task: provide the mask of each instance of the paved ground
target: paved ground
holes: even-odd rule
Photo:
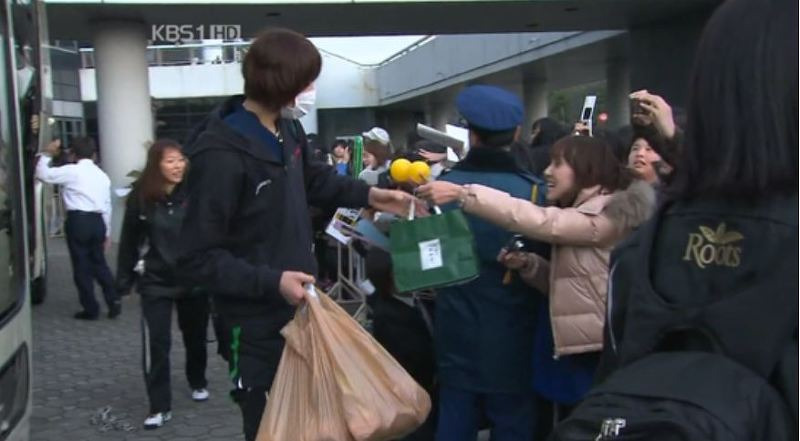
[[[53,240],[50,245],[48,296],[44,303],[33,308],[34,351],[34,381],[31,441],[158,441],[162,440],[181,441],[240,441],[241,424],[238,410],[228,397],[227,367],[216,354],[216,343],[209,343],[209,368],[207,373],[211,399],[204,403],[194,403],[189,396],[190,392],[183,373],[184,351],[177,326],[173,323],[172,379],[173,401],[173,420],[159,430],[145,431],[140,428],[148,409],[142,376],[139,298],[135,295],[123,299],[123,315],[114,321],[104,317],[94,322],[77,321],[71,315],[80,309],[73,283],[65,243],[61,240]],[[134,433],[117,430],[101,431],[102,424],[92,425],[91,420],[98,410],[111,405],[111,416],[121,417],[135,428]]]
[[[72,319],[73,313],[80,309],[76,290],[71,280],[71,269],[64,240],[52,240],[49,245],[49,266],[48,295],[44,303],[33,308],[34,360],[33,414],[31,421],[31,441],[242,441],[239,410],[228,397],[227,366],[216,354],[216,343],[209,343],[209,368],[207,374],[211,399],[204,403],[193,403],[183,372],[184,352],[179,332],[173,319],[172,381],[173,399],[173,420],[159,430],[145,431],[140,428],[148,409],[142,376],[139,297],[134,294],[123,299],[123,314],[114,321],[104,317],[91,323]],[[103,423],[98,421],[98,411],[111,406],[111,415],[134,427],[134,432],[121,431],[122,423],[103,432]],[[488,441],[488,432],[479,435],[479,441]],[[208,335],[213,338],[210,326]]]

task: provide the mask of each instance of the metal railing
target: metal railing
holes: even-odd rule
[[[240,41],[236,42],[202,43],[188,43],[172,45],[151,45],[147,47],[146,54],[149,66],[175,66],[209,64],[217,64],[240,63],[251,43],[247,41]],[[389,56],[381,62],[373,64],[360,63],[341,55],[319,48],[320,52],[366,68],[375,68],[389,63],[424,45],[433,40],[436,36],[425,36],[403,49]],[[94,48],[82,48],[80,51],[82,68],[95,68]]]
[[[351,241],[347,246],[337,241],[337,279],[333,286],[328,290],[327,294],[348,312],[356,320],[365,326],[367,319],[368,307],[366,301],[368,295],[360,286],[366,278],[365,261],[354,249]]]
[[[177,66],[211,64],[219,64],[240,63],[243,59],[244,55],[251,42],[223,42],[214,44],[202,43],[193,43],[170,46],[160,45],[147,46],[146,55],[149,66]],[[87,69],[95,67],[94,48],[82,48],[80,51],[82,68]]]

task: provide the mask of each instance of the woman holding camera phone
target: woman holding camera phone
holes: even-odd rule
[[[672,177],[675,165],[679,163],[680,147],[684,133],[675,123],[671,106],[660,96],[653,94],[646,90],[639,90],[630,94],[631,104],[631,124],[633,131],[633,136],[628,155],[628,165],[638,177],[653,185],[660,184]]]
[[[552,255],[549,262],[532,253],[501,253],[500,261],[510,268],[519,271],[522,279],[548,295],[550,302],[549,314],[537,330],[534,367],[534,386],[540,394],[562,405],[572,405],[580,399],[589,387],[602,345],[607,288],[609,255],[612,248],[648,217],[654,203],[654,193],[649,185],[639,181],[632,186],[630,172],[619,164],[610,146],[601,139],[581,136],[569,136],[555,143],[551,154],[552,162],[545,172],[548,189],[547,199],[554,206],[540,207],[526,200],[513,198],[509,194],[480,185],[460,185],[438,181],[419,188],[418,195],[437,204],[459,201],[466,212],[532,239],[552,243]],[[552,337],[548,334],[552,320]]]

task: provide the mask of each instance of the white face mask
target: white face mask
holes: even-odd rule
[[[295,119],[301,118],[311,112],[315,104],[316,98],[316,90],[312,88],[312,89],[302,92],[295,98],[294,106],[289,106],[285,107],[281,110],[281,114],[284,118]]]

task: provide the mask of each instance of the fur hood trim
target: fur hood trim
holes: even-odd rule
[[[654,213],[656,206],[656,193],[654,187],[642,180],[635,180],[627,189],[614,193],[606,206],[604,211],[607,216],[614,221],[619,223],[626,228],[636,228],[648,220]]]

